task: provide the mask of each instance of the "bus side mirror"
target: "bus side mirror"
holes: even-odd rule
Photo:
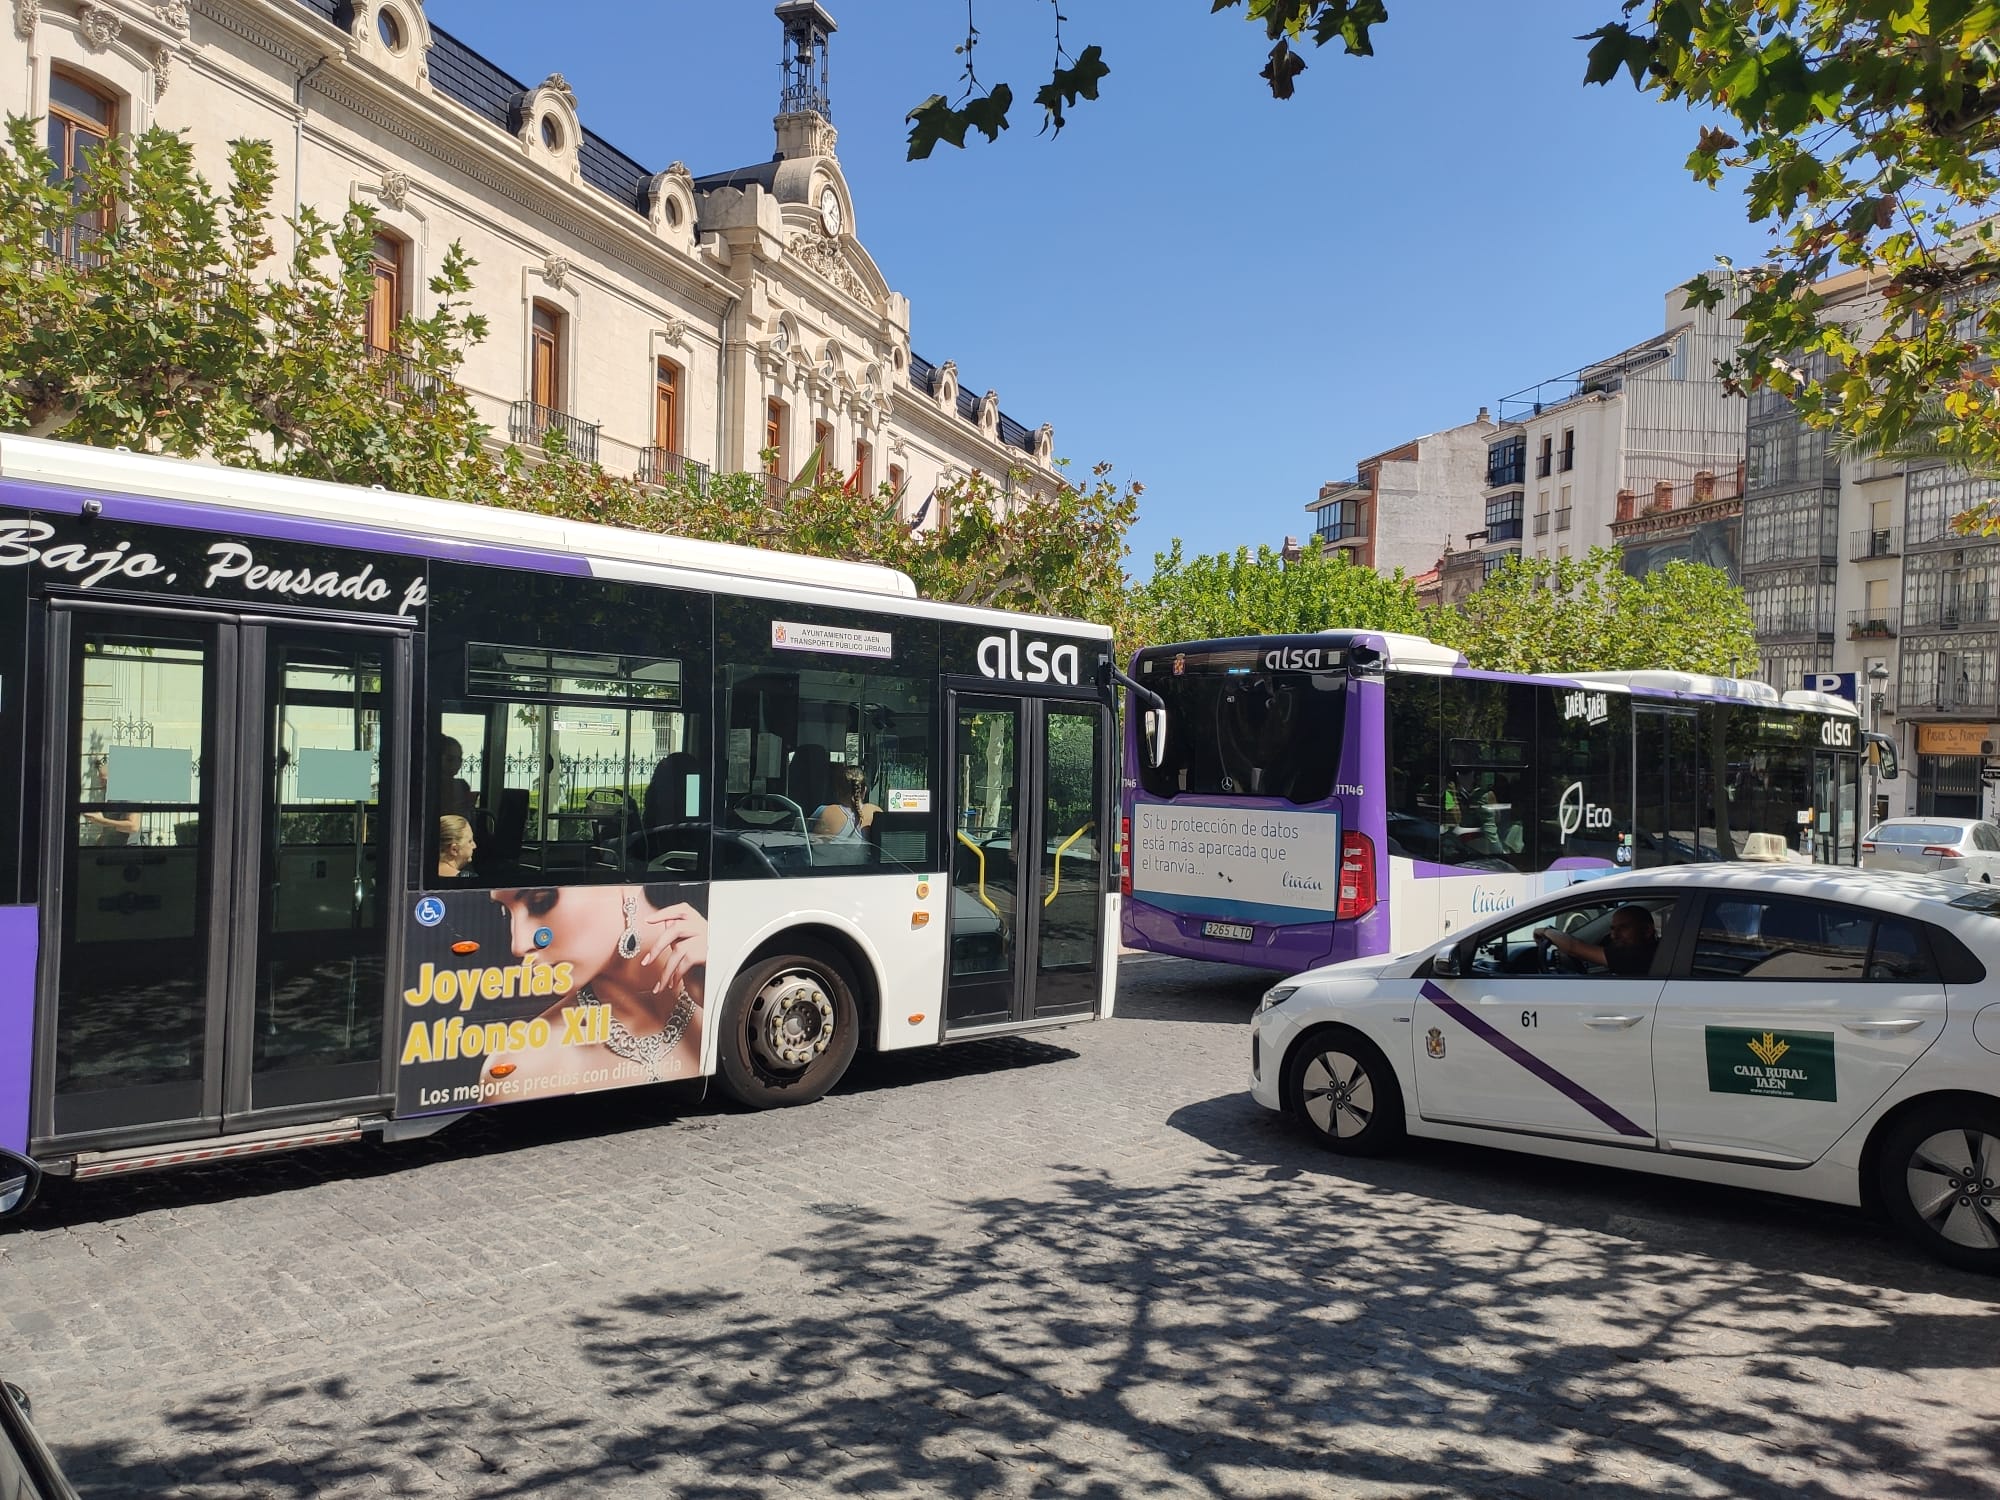
[[[1157,769],[1163,762],[1166,754],[1167,728],[1167,711],[1162,707],[1143,710],[1142,730],[1148,765]]]
[[[1892,781],[1898,778],[1899,767],[1895,741],[1891,736],[1864,730],[1864,741],[1867,745],[1869,761],[1876,769],[1881,780]]]
[[[30,1159],[12,1151],[0,1150],[0,1220],[24,1211],[34,1201],[42,1179],[41,1169]]]

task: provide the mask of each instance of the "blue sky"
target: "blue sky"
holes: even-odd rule
[[[1053,8],[1042,0],[976,0],[982,77],[1015,85],[1015,126],[1001,140],[906,163],[904,113],[931,92],[954,93],[966,8],[956,0],[824,0],[840,25],[830,53],[832,106],[860,238],[912,307],[914,349],[934,362],[955,358],[968,388],[999,390],[1006,412],[1033,427],[1047,419],[1077,469],[1105,460],[1147,486],[1129,565],[1141,578],[1172,537],[1207,552],[1306,531],[1305,502],[1367,454],[1472,417],[1480,405],[1634,343],[1661,326],[1663,293],[1725,254],[1749,260],[1763,247],[1734,187],[1699,188],[1681,167],[1696,130],[1689,114],[1618,85],[1585,89],[1582,33],[1617,15],[1617,0],[1393,0],[1372,60],[1312,53],[1296,99],[1275,103],[1260,79],[1262,31],[1199,0],[1065,0],[1070,50],[1097,41],[1112,69],[1099,103],[1078,108],[1059,140],[1036,135],[1041,113],[1028,100],[1048,72]],[[640,6],[617,0],[427,0],[431,19],[530,84],[557,70],[575,87],[586,124],[651,168],[684,159],[697,175],[768,158],[778,88],[779,26],[761,0]]]

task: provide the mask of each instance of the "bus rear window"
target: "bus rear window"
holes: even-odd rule
[[[1168,708],[1166,756],[1158,767],[1140,764],[1141,783],[1150,795],[1166,797],[1188,794],[1274,797],[1301,804],[1322,801],[1330,795],[1341,748],[1346,682],[1345,674],[1274,671],[1258,668],[1148,676],[1147,685],[1159,693]]]

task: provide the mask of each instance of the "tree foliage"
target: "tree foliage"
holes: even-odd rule
[[[648,484],[576,457],[558,431],[535,450],[495,444],[456,377],[466,354],[488,332],[472,307],[474,263],[455,242],[442,253],[427,317],[403,319],[393,353],[366,348],[375,219],[368,207],[350,204],[336,221],[306,207],[291,224],[294,252],[280,259],[273,234],[274,157],[266,141],[231,142],[228,183],[215,188],[200,176],[185,138],[159,128],[100,147],[77,179],[61,181],[33,122],[13,119],[0,158],[0,430],[185,456],[748,546],[884,564],[907,571],[928,598],[1121,622],[1126,608],[1123,562],[1141,488],[1100,467],[1079,484],[1062,471],[1050,494],[1011,496],[996,477],[974,473],[929,496],[921,528],[906,520],[893,493],[857,494],[815,454],[788,485],[744,473]],[[1012,476],[1047,490],[1046,474]]]
[[[2000,0],[1626,0],[1625,16],[1593,32],[1588,78],[1600,83],[1626,71],[1640,88],[1728,118],[1729,126],[1703,125],[1687,166],[1700,181],[1716,183],[1731,169],[1743,172],[1750,220],[1770,227],[1774,246],[1765,263],[1744,269],[1729,264],[1689,285],[1690,305],[1715,305],[1731,292],[1742,294],[1743,347],[1721,373],[1739,387],[1768,387],[1790,397],[1807,420],[1897,452],[1912,442],[1989,467],[2000,458],[2000,401],[1989,368],[2000,347],[2000,244],[1990,213],[2000,192]],[[1865,285],[1832,291],[1822,283],[1848,272]]]
[[[1495,671],[1522,672],[1665,669],[1735,676],[1753,673],[1758,659],[1752,619],[1741,592],[1719,568],[1678,560],[1636,579],[1624,574],[1617,549],[1598,546],[1580,558],[1510,559],[1479,590],[1456,607],[1457,623],[1446,633],[1474,666]]]
[[[1387,577],[1349,560],[1344,551],[1326,556],[1313,549],[1289,559],[1268,546],[1187,558],[1178,539],[1169,550],[1155,555],[1152,579],[1134,589],[1133,623],[1147,644],[1271,633],[1303,633],[1354,627],[1426,634],[1440,618],[1420,605],[1413,585],[1399,571]]]

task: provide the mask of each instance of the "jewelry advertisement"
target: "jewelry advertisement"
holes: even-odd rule
[[[421,1113],[698,1077],[707,985],[707,886],[699,882],[634,885],[576,885],[435,892],[413,896],[406,931],[405,971],[397,1026],[399,1113]]]

